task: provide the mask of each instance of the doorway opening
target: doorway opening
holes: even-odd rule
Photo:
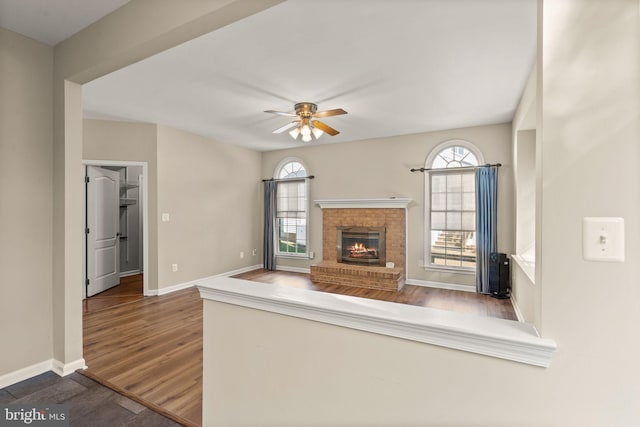
[[[83,164],[85,168],[85,186],[84,200],[85,238],[83,242],[83,296],[85,311],[89,305],[88,299],[92,298],[91,307],[105,307],[111,305],[130,301],[136,294],[140,297],[149,295],[148,274],[144,274],[148,269],[148,167],[146,162],[123,161],[84,160]]]

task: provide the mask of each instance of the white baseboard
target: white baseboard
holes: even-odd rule
[[[264,268],[262,264],[258,264],[254,265],[235,270],[210,277],[227,277],[236,275],[255,270]]]
[[[86,369],[87,367],[84,359],[82,358],[77,360],[76,360],[66,364],[54,359],[52,362],[52,371],[61,376],[66,376],[74,372],[79,369]]]
[[[136,275],[142,273],[142,271],[138,270],[130,270],[132,271],[122,272],[121,272],[119,277],[126,277]]]
[[[0,376],[0,389],[4,388],[22,381],[31,378],[49,371],[52,371],[60,376],[65,376],[70,374],[79,369],[86,369],[85,359],[80,359],[66,364],[54,359],[50,359],[45,361],[34,364]]]
[[[0,375],[0,389],[4,388],[30,378],[52,370],[53,368],[53,358],[48,360],[31,365],[6,374]]]
[[[310,268],[295,267],[287,266],[280,266],[276,265],[276,270],[281,271],[293,272],[300,273],[310,274]]]
[[[429,281],[425,281],[416,279],[406,279],[404,284],[427,287],[443,289],[470,292],[477,292],[474,286],[465,285],[449,283]]]
[[[155,290],[149,290],[149,296],[158,296],[167,294],[171,293],[192,287],[196,284],[198,280],[194,281],[186,282]]]
[[[225,277],[232,276],[254,270],[262,268],[261,264],[257,265],[254,265],[218,274],[178,284],[156,290],[149,290],[149,296],[157,296],[164,295],[185,289],[192,287],[198,284],[204,280],[207,280],[219,277]]]

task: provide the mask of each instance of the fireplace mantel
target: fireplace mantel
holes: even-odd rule
[[[406,208],[413,199],[405,198],[375,198],[373,199],[328,199],[314,200],[314,203],[323,209],[327,208],[342,209],[365,208]]]

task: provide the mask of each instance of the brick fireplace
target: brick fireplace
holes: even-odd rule
[[[400,290],[404,285],[406,269],[406,209],[410,199],[394,199],[324,200],[314,201],[322,208],[323,222],[322,234],[323,238],[323,247],[322,262],[311,266],[311,280],[317,282],[387,290]],[[377,262],[340,262],[337,253],[345,252],[338,241],[339,231],[344,230],[384,230],[384,240],[380,244],[385,250],[385,259],[381,265]],[[361,243],[366,254],[373,256],[373,248],[365,248],[365,244]],[[387,267],[387,263],[392,263],[394,267]]]

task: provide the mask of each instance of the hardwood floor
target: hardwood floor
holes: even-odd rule
[[[346,286],[312,283],[307,274],[279,271],[272,271],[260,269],[237,275],[232,277],[248,280],[270,283],[277,283],[294,287],[319,291],[406,304],[474,314],[510,320],[517,320],[515,312],[509,299],[496,299],[489,296],[469,292],[440,289],[411,285],[406,285],[400,292],[359,288]]]
[[[188,427],[201,425],[202,403],[202,302],[196,289],[192,288],[166,295],[137,300],[84,315],[84,357],[88,368],[85,374]]]
[[[138,402],[186,426],[200,426],[202,421],[202,301],[197,290],[192,288],[162,296],[129,300],[116,298],[116,289],[103,298],[126,303],[109,307],[103,306],[95,310],[86,310],[84,316],[84,357],[88,366],[86,375]],[[509,300],[498,300],[487,296],[466,292],[427,288],[408,285],[400,292],[374,290],[312,283],[307,274],[278,271],[254,270],[233,277],[262,282],[276,283],[300,288],[355,296],[515,320],[515,313]]]
[[[120,284],[114,287],[96,295],[83,300],[83,314],[97,311],[125,303],[139,300],[143,298],[143,274],[135,274],[137,275],[128,276],[120,278]]]

